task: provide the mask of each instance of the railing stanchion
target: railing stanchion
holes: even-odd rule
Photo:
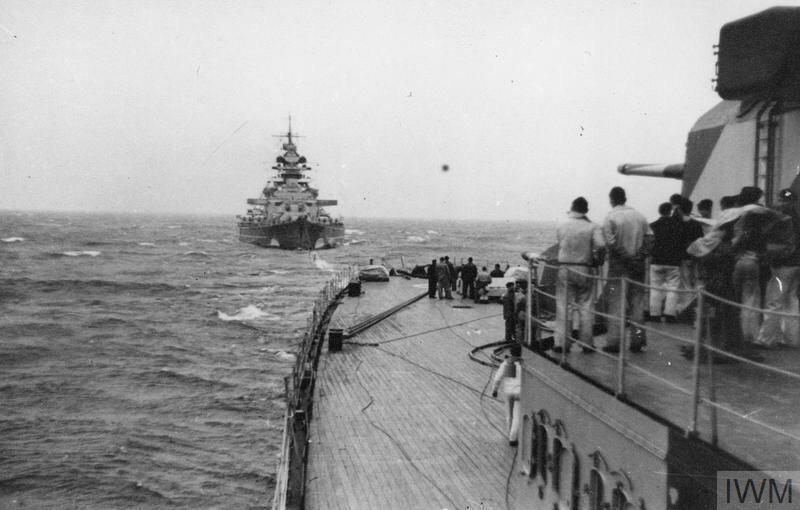
[[[572,312],[569,308],[569,303],[567,287],[569,286],[567,282],[569,269],[563,266],[558,268],[558,274],[557,278],[556,289],[561,288],[560,282],[562,269],[564,271],[565,279],[563,289],[563,302],[564,318],[562,326],[563,330],[563,342],[561,356],[561,365],[565,365],[567,363],[566,359],[569,342],[568,338],[571,338],[571,328],[569,328]],[[557,295],[558,290],[556,290]]]
[[[524,342],[527,347],[531,347],[532,345],[531,331],[532,325],[531,315],[532,305],[532,295],[533,297],[532,287],[535,280],[533,272],[535,267],[533,260],[528,259],[528,269],[526,295],[525,320],[525,329],[524,336],[525,334]]]
[[[625,356],[627,348],[626,343],[626,320],[628,281],[624,277],[620,279],[620,293],[619,297],[620,309],[620,325],[619,354],[617,390],[616,395],[618,399],[624,396],[625,372],[625,365],[626,363]]]
[[[709,350],[707,358],[708,372],[709,388],[708,390],[710,406],[711,445],[717,446],[718,442],[717,415],[715,381],[713,366],[714,353]],[[711,326],[710,322],[707,318],[705,321],[706,325],[705,329],[710,342],[711,336]]]
[[[692,406],[690,425],[688,431],[688,435],[693,436],[697,434],[697,430],[698,414],[700,401],[700,360],[702,348],[705,316],[704,311],[704,298],[703,287],[700,285],[697,295],[697,314],[695,332],[694,354],[692,371],[693,383]],[[709,357],[712,354],[708,353]]]

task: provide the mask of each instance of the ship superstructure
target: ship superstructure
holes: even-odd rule
[[[331,216],[323,207],[338,205],[336,200],[318,198],[319,190],[311,186],[305,172],[311,171],[306,158],[298,153],[290,125],[288,132],[280,137],[287,139],[282,145],[283,154],[277,157],[273,168],[275,175],[266,184],[260,197],[246,200],[250,207],[245,215],[239,216],[239,237],[240,241],[267,247],[276,245],[283,249],[314,249],[320,241],[323,247],[332,247],[337,245],[344,236],[344,225],[341,220]]]

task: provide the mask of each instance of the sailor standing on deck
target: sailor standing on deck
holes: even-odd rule
[[[775,209],[781,215],[767,234],[767,247],[765,258],[770,267],[771,277],[767,285],[764,301],[764,306],[768,311],[798,314],[800,307],[798,300],[798,289],[800,289],[800,219],[796,209],[796,194],[790,189],[782,189],[779,194],[779,202]],[[781,345],[796,346],[800,345],[800,320],[794,317],[765,313],[756,342],[760,347],[775,347]]]
[[[505,400],[507,409],[506,418],[506,422],[508,429],[508,438],[510,446],[518,446],[518,441],[520,406],[521,354],[521,347],[518,343],[511,346],[510,356],[505,358],[495,374],[493,378],[492,387],[492,396],[497,398],[499,390],[503,399]]]
[[[440,257],[440,261],[436,266],[437,286],[439,299],[453,299],[452,297],[450,285],[450,271],[445,262],[445,257]],[[444,296],[442,295],[444,290]]]
[[[428,294],[429,298],[435,298],[437,289],[437,266],[436,259],[433,259],[430,265],[427,270],[428,284]]]
[[[475,301],[477,303],[488,294],[487,288],[491,282],[492,278],[485,265],[481,270],[478,274],[476,278]]]
[[[445,256],[444,261],[448,269],[449,273],[449,280],[451,287],[451,291],[456,291],[457,276],[457,272],[453,264],[449,261],[449,256]]]
[[[503,315],[505,322],[505,341],[510,342],[514,341],[515,333],[516,318],[515,307],[516,303],[515,282],[509,282],[506,284],[507,292],[502,296],[503,311]]]
[[[672,215],[672,208],[668,202],[660,205],[658,210],[660,217],[649,225],[654,233],[654,238],[649,275],[651,287],[649,301],[650,321],[661,322],[662,312],[666,322],[675,322],[678,299],[677,291],[680,284],[680,268],[685,250],[682,240],[682,219]]]
[[[590,354],[594,345],[592,331],[593,321],[594,271],[595,261],[602,259],[605,249],[605,242],[601,228],[586,217],[588,210],[588,203],[584,197],[577,197],[572,203],[567,220],[558,226],[557,231],[559,269],[556,290],[556,319],[554,335],[554,352],[569,351],[571,342],[572,320],[573,312],[577,312],[579,317],[579,339],[584,344],[583,351]]]
[[[744,347],[756,342],[760,327],[760,312],[754,309],[762,306],[761,293],[761,266],[767,245],[766,233],[775,220],[759,202],[764,192],[758,187],[747,186],[742,188],[738,198],[739,205],[743,212],[734,225],[734,236],[732,240],[732,246],[735,258],[735,263],[732,277],[738,303],[746,306],[740,309],[740,323]]]
[[[463,285],[462,286],[462,298],[475,298],[475,282],[478,272],[477,266],[473,262],[472,257],[469,257],[467,263],[461,267],[461,272]]]
[[[630,313],[625,315],[637,323],[644,322],[645,288],[635,283],[627,284],[626,303],[622,303],[621,288],[621,277],[644,284],[645,276],[646,236],[648,245],[653,233],[646,219],[641,213],[626,205],[627,198],[624,189],[620,187],[613,187],[609,193],[609,197],[612,208],[604,220],[603,231],[608,252],[608,281],[606,285],[610,315],[618,318],[626,306]],[[614,353],[619,352],[620,346],[623,342],[625,325],[618,319],[610,319],[609,324],[607,345],[603,348],[604,352]],[[639,352],[646,342],[645,332],[638,329],[632,336],[629,347],[632,352]]]

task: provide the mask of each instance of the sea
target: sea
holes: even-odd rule
[[[555,224],[517,221],[473,221],[348,218],[344,245],[315,252],[261,248],[238,241],[234,216],[210,216],[0,211],[0,508],[270,508],[285,411],[284,378],[290,374],[314,299],[338,268],[374,262],[407,269],[447,254],[456,264],[472,256],[478,265],[521,265],[520,252],[545,249],[555,241]]]

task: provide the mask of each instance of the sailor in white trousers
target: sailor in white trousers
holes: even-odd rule
[[[511,355],[506,357],[497,370],[493,378],[492,385],[492,396],[497,398],[499,389],[501,397],[505,400],[507,409],[506,417],[509,445],[514,446],[518,446],[518,439],[520,416],[520,388],[521,366],[521,346],[516,344],[511,347]]]

